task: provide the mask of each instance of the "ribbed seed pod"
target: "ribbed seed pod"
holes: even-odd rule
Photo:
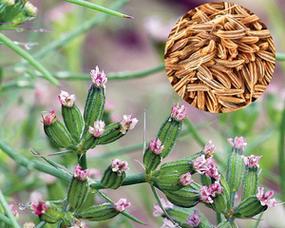
[[[46,222],[52,224],[56,223],[64,217],[64,213],[58,208],[54,205],[50,204],[48,204],[48,208],[45,212],[45,213],[40,216],[40,218],[41,220]]]
[[[267,206],[262,206],[260,202],[257,198],[256,196],[252,196],[245,199],[239,204],[237,208],[234,209],[234,217],[239,218],[249,218],[254,216],[266,210],[267,208]]]
[[[79,109],[76,105],[74,105],[71,107],[63,106],[62,104],[62,114],[65,125],[71,135],[76,142],[79,142],[81,135],[83,130],[84,122],[82,115]]]
[[[67,195],[67,201],[69,206],[69,210],[72,211],[78,210],[84,203],[88,195],[89,189],[88,181],[86,180],[83,181],[73,177],[71,183],[70,183]]]
[[[248,198],[248,197],[256,194],[257,193],[258,181],[258,175],[259,169],[257,168],[252,168],[246,167],[246,169],[243,181],[243,189],[242,200]]]
[[[170,191],[174,191],[178,190],[183,187],[179,182],[180,176],[188,172],[193,173],[195,172],[192,167],[189,163],[192,160],[186,159],[182,159],[184,160],[180,160],[163,164],[158,171],[155,171],[152,175],[152,180],[157,187],[162,190]]]
[[[200,177],[202,185],[210,186],[208,185],[212,184],[212,182],[211,178],[205,175],[200,174],[202,175]]]
[[[227,203],[228,205],[228,203],[227,199],[224,193],[218,195],[213,199],[214,203],[211,206],[216,212],[225,214],[228,210]]]
[[[187,186],[182,188],[177,191],[164,191],[164,193],[169,201],[175,205],[177,206],[190,208],[188,207],[193,207],[199,203],[200,197],[199,191],[200,187],[200,185],[196,183],[193,183],[189,186]]]
[[[227,208],[230,208],[230,188],[227,182],[225,177],[221,174],[220,179],[220,183],[223,189],[223,196],[225,199],[227,203]]]
[[[83,210],[76,214],[76,216],[77,218],[86,219],[90,221],[101,221],[110,219],[114,217],[120,213],[118,211],[114,209],[113,205],[109,203],[104,203],[102,204],[93,206]]]
[[[231,191],[233,192],[237,192],[241,184],[243,178],[245,167],[242,155],[237,150],[233,150],[230,156],[229,156],[227,168],[227,178],[226,178]]]
[[[48,125],[44,125],[44,130],[49,139],[51,143],[57,147],[62,148],[69,148],[74,145],[74,143],[72,137],[66,128],[61,122],[56,119],[52,124]]]
[[[96,144],[100,145],[109,144],[117,140],[125,135],[121,131],[121,126],[119,122],[115,123],[112,123],[110,124],[106,127],[104,132],[102,136],[98,139],[98,143]]]
[[[119,188],[122,184],[124,180],[126,177],[126,173],[124,172],[121,173],[115,172],[112,171],[112,167],[110,165],[105,171],[103,176],[101,180],[101,184],[106,188],[110,188],[115,189]]]
[[[164,146],[164,148],[161,154],[161,157],[164,158],[170,153],[172,149],[181,130],[182,124],[182,122],[169,117],[162,126],[159,131],[157,136],[160,140]]]
[[[175,143],[177,137],[181,129],[182,123],[170,117],[164,122],[159,131],[157,137],[157,141],[158,139],[161,146],[163,146],[160,153],[155,153],[148,147],[144,153],[143,161],[146,171],[146,173],[149,173],[154,170],[158,167],[162,159],[166,157],[171,151]]]
[[[101,120],[103,115],[104,110],[105,98],[105,92],[104,88],[100,87],[96,87],[96,86],[92,84],[89,89],[88,94],[85,105],[84,113],[84,117],[85,125],[84,134],[88,133],[88,128],[97,120]]]

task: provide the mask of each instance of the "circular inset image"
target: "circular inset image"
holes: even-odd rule
[[[231,112],[237,110],[246,106],[260,97],[267,87],[272,78],[275,66],[275,46],[269,30],[266,27],[255,14],[243,7],[234,3],[222,2],[217,3],[208,3],[191,10],[181,17],[171,31],[167,40],[164,54],[166,71],[168,78],[176,92],[187,102],[198,109],[215,113],[224,112]]]

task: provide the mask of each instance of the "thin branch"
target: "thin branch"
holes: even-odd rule
[[[279,147],[279,160],[278,158],[279,165],[279,169],[280,181],[281,197],[282,201],[285,201],[285,162],[285,106],[284,104],[280,126]]]
[[[6,213],[8,218],[10,219],[11,223],[11,225],[15,228],[20,228],[20,226],[13,215],[6,200],[5,199],[5,198],[1,190],[0,191],[0,202],[4,209]]]
[[[133,18],[130,16],[119,12],[102,6],[94,3],[83,0],[64,0],[67,2],[78,5],[82,7],[88,8],[94,10],[110,15],[119,17],[128,18]]]

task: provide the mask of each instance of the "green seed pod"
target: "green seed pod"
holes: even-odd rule
[[[176,141],[177,137],[181,131],[182,123],[181,121],[178,121],[173,118],[169,117],[164,123],[160,129],[157,136],[160,140],[164,146],[164,148],[161,154],[161,157],[164,158],[170,153]]]
[[[71,107],[63,106],[62,104],[62,114],[65,125],[68,130],[73,138],[76,142],[79,142],[83,129],[84,123],[82,115],[79,109],[76,105],[74,105]]]
[[[74,144],[72,137],[68,131],[62,123],[56,119],[56,116],[54,111],[51,111],[50,113],[44,116],[43,117],[44,130],[49,139],[51,143],[57,147],[62,148],[69,148],[73,146]]]
[[[84,114],[85,127],[84,134],[88,133],[88,128],[97,120],[103,119],[102,118],[104,110],[105,98],[105,91],[103,87],[97,87],[93,84],[92,84],[89,89],[88,94],[85,105]]]
[[[107,126],[103,134],[98,140],[97,144],[99,145],[109,144],[117,140],[125,135],[121,131],[121,125],[118,121],[117,123],[112,123]]]
[[[40,220],[44,221],[51,224],[55,224],[56,223],[64,217],[64,213],[57,207],[56,206],[49,203],[47,203],[48,208],[47,209],[44,214],[43,213],[40,217]]]
[[[234,217],[239,218],[250,218],[258,214],[259,214],[267,209],[267,206],[262,206],[260,202],[257,198],[256,196],[250,196],[242,201],[238,206],[238,207],[234,209]]]
[[[101,180],[101,184],[106,188],[110,188],[115,189],[119,188],[122,184],[124,180],[126,177],[126,173],[124,172],[118,173],[120,172],[115,172],[112,170],[112,166],[109,166],[105,171],[103,176]]]
[[[210,186],[208,185],[212,184],[212,182],[211,178],[205,175],[200,175],[200,177],[202,185]]]
[[[76,166],[74,173],[74,175],[70,183],[67,195],[67,200],[69,208],[70,211],[74,211],[80,209],[80,208],[84,203],[88,195],[89,190],[89,186],[87,178],[88,172],[87,170],[83,170],[80,166]]]
[[[227,208],[230,208],[230,188],[225,178],[221,173],[220,176],[220,183],[223,189],[223,196],[225,199],[227,203]]]
[[[91,221],[102,221],[110,219],[114,217],[120,213],[118,211],[114,209],[113,205],[109,203],[103,203],[103,204],[92,206],[77,213],[76,216],[77,218],[84,219]]]
[[[31,18],[36,17],[37,13],[37,9],[34,5],[29,2],[26,2],[25,6],[24,7],[24,13],[26,17]]]
[[[259,164],[258,164],[261,157],[260,156],[256,156],[252,155],[251,156],[245,157],[244,158],[246,168],[244,177],[243,182],[243,189],[242,200],[248,198],[249,196],[256,195],[257,191],[258,184],[259,180],[259,175],[260,171],[259,168]]]
[[[228,210],[228,202],[226,197],[224,193],[221,194],[217,196],[213,199],[214,203],[212,204],[211,205],[211,206],[216,212],[225,214]]]
[[[147,150],[144,154],[143,159],[144,166],[147,174],[148,173],[149,173],[157,168],[161,162],[162,159],[160,155],[157,155],[152,152]]]
[[[174,191],[178,190],[183,187],[180,183],[179,180],[181,176],[182,175],[186,173],[193,173],[195,172],[192,167],[189,163],[192,160],[188,159],[182,159],[184,160],[180,160],[163,164],[158,171],[155,171],[152,175],[152,180],[157,187],[162,190],[170,191]]]
[[[231,191],[233,192],[237,192],[241,184],[243,177],[245,169],[243,158],[241,154],[238,150],[233,150],[230,156],[229,157],[227,167],[227,178],[226,178]]]
[[[189,186],[187,186],[182,188],[177,191],[164,191],[165,194],[168,200],[174,204],[174,205],[182,207],[188,207],[186,208],[193,207],[199,203],[200,197],[199,191],[200,187],[200,185],[196,183],[193,183]]]

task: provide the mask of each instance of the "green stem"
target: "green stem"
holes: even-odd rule
[[[276,56],[276,60],[279,61],[285,61],[285,53],[277,53]]]
[[[64,0],[67,2],[81,6],[87,8],[101,12],[102,12],[109,15],[121,17],[128,18],[133,18],[130,16],[116,11],[99,5],[94,3],[82,0]]]
[[[6,200],[5,199],[5,198],[1,190],[0,191],[0,202],[4,209],[6,214],[7,214],[7,216],[10,220],[11,221],[11,225],[15,228],[20,228],[19,224],[18,223],[12,213]]]
[[[27,81],[10,81],[12,82],[3,83],[5,84],[0,84],[0,93],[3,92],[5,92],[9,90],[16,89],[23,89],[27,88],[31,89],[35,86]]]
[[[222,222],[222,218],[221,213],[216,212],[216,220],[217,224],[218,224]]]
[[[3,34],[1,32],[0,34],[0,42],[1,42],[8,47],[14,51],[20,56],[26,60],[26,61],[43,75],[43,77],[52,83],[56,85],[58,85],[58,83],[57,79],[52,76],[45,67],[38,62],[33,56],[23,49],[17,45],[11,40]]]
[[[235,197],[236,193],[235,192],[231,192],[230,195],[230,199],[231,207],[234,207]]]
[[[161,65],[148,69],[140,71],[131,72],[127,71],[121,72],[108,73],[108,80],[119,80],[136,79],[146,77],[162,71],[164,69],[164,65]],[[89,81],[90,79],[90,75],[85,73],[77,73],[63,72],[59,72],[54,74],[54,77],[58,79],[67,80],[78,80]]]
[[[2,214],[0,214],[0,221],[6,223],[8,225],[12,225],[11,220],[10,222],[9,218]]]
[[[165,209],[162,204],[159,196],[154,186],[152,185],[151,184],[151,189],[158,204],[162,210],[166,218],[168,218],[173,224],[177,224],[176,223],[169,215]]]
[[[92,18],[92,19],[88,20],[80,25],[81,26],[78,26],[73,30],[68,33],[64,33],[59,39],[51,42],[46,46],[39,51],[34,54],[33,56],[38,59],[42,58],[56,49],[62,47],[66,45],[71,41],[81,35],[89,31],[90,30],[103,22],[105,22],[109,15],[103,14]],[[124,4],[128,2],[128,0],[122,0],[120,1],[116,1],[110,8],[114,9],[115,10],[121,8]]]
[[[280,184],[281,194],[281,198],[284,203],[285,199],[285,161],[285,105],[284,105],[280,127],[280,131],[279,146],[279,166]]]

